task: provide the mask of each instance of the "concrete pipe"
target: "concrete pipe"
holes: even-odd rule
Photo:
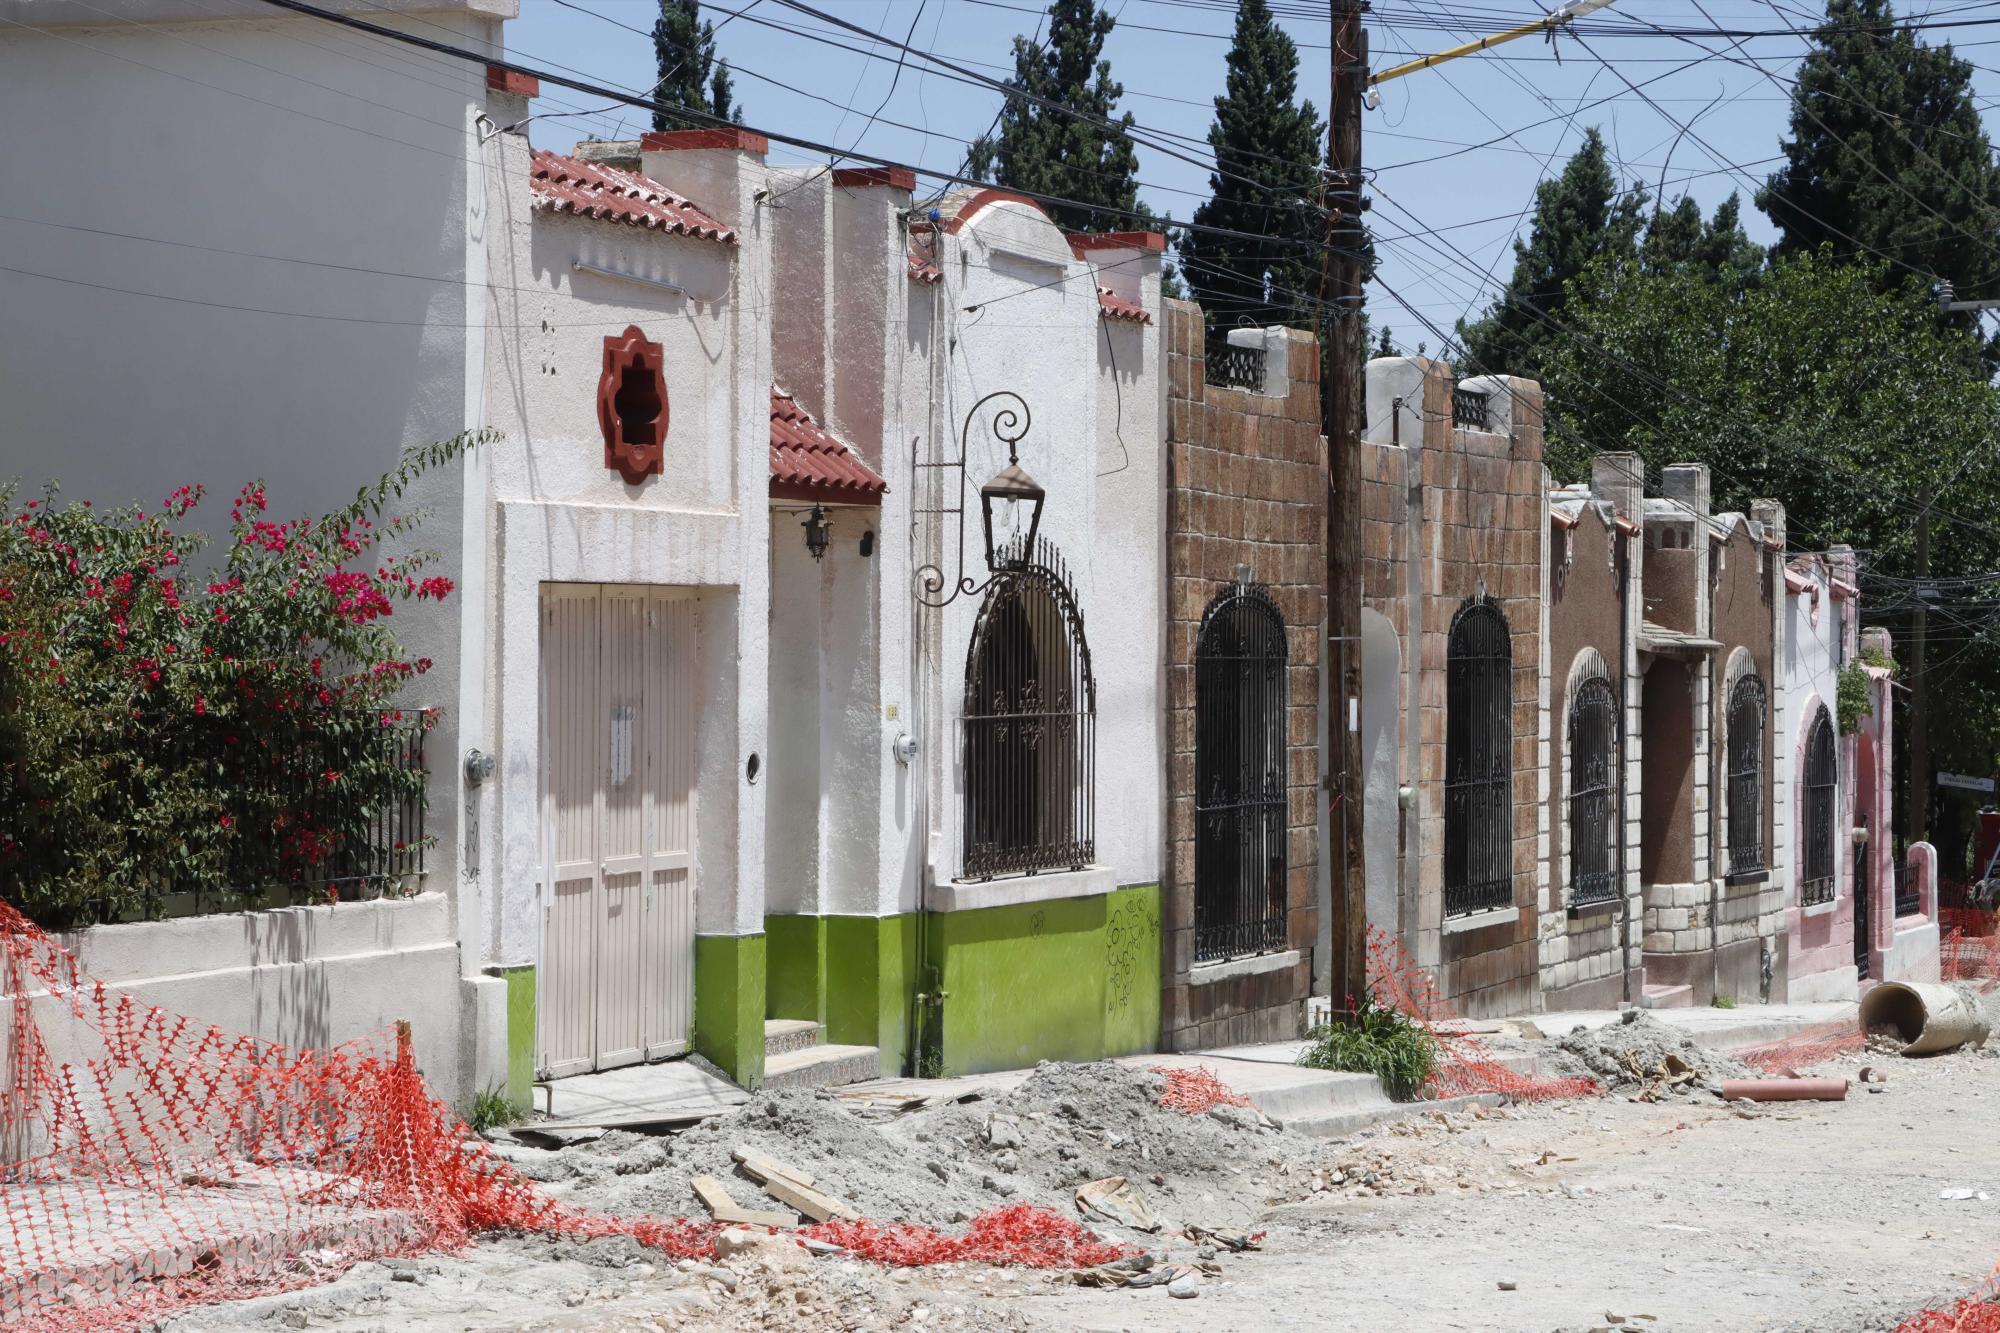
[[[1923,983],[1881,982],[1870,989],[1860,1002],[1859,1019],[1863,1033],[1892,1035],[1903,1043],[1901,1055],[1914,1056],[1946,1052],[1967,1043],[1983,1047],[1990,1030],[1977,994],[1966,986]]]
[[[1748,1099],[1754,1101],[1824,1100],[1829,1101],[1845,1100],[1849,1081],[1843,1078],[1796,1078],[1788,1079],[1727,1080],[1720,1084],[1720,1095],[1726,1100]]]

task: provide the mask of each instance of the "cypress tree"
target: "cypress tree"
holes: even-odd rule
[[[1529,240],[1514,243],[1515,267],[1507,285],[1483,318],[1472,324],[1459,323],[1458,336],[1472,366],[1487,372],[1538,377],[1543,347],[1560,335],[1543,316],[1562,322],[1566,284],[1597,256],[1634,254],[1647,198],[1641,189],[1620,193],[1601,135],[1593,126],[1559,177],[1538,185]]]
[[[1222,327],[1310,322],[1308,306],[1317,289],[1320,268],[1317,250],[1286,243],[1321,241],[1325,224],[1315,204],[1323,127],[1311,102],[1296,102],[1298,55],[1292,39],[1275,24],[1265,0],[1240,0],[1223,93],[1214,99],[1215,115],[1208,137],[1218,166],[1210,178],[1212,197],[1195,210],[1193,223],[1270,237],[1276,242],[1198,232],[1183,235],[1178,246],[1186,278],[1211,323]]]
[[[652,31],[658,80],[652,97],[658,101],[731,121],[740,117],[726,61],[717,61],[713,25],[700,19],[698,0],[659,0],[659,14]],[[657,130],[698,127],[709,122],[655,111],[652,126]]]
[[[1662,274],[1685,268],[1737,290],[1752,280],[1764,262],[1763,248],[1750,241],[1741,224],[1739,196],[1732,193],[1706,221],[1693,198],[1683,195],[1672,209],[1657,210],[1649,220],[1639,250],[1640,263],[1648,272]]]
[[[1808,253],[1829,245],[1837,255],[1877,265],[1877,251],[1933,277],[1950,279],[1965,296],[2000,295],[2000,174],[1971,87],[1973,67],[1944,48],[1925,46],[1909,28],[1897,28],[1890,0],[1829,0],[1826,21],[1817,29],[1793,90],[1789,136],[1781,146],[1787,162],[1771,174],[1756,201],[1780,230],[1779,253]],[[1895,269],[1888,279],[1900,285],[1909,278],[1908,269]]]
[[[1137,199],[1136,151],[1131,141],[1102,122],[1130,128],[1135,118],[1115,112],[1124,91],[1100,53],[1115,21],[1093,0],[1050,0],[1047,40],[1039,44],[1020,36],[1013,41],[1014,71],[995,134],[974,142],[968,156],[969,173],[1031,195],[1078,201],[1045,205],[1058,226],[1071,231],[1121,230],[1145,226],[1154,215]],[[1018,94],[1025,93],[1062,106],[1075,114],[1048,110]]]

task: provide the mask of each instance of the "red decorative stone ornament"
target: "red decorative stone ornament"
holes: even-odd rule
[[[598,413],[605,446],[604,464],[630,484],[638,485],[648,476],[663,473],[664,447],[669,421],[669,404],[663,369],[663,351],[659,344],[649,341],[637,326],[629,326],[621,335],[605,337],[603,367],[598,388]]]

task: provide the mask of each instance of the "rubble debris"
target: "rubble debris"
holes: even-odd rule
[[[1075,1191],[1076,1206],[1086,1217],[1093,1216],[1144,1232],[1157,1232],[1162,1224],[1144,1199],[1123,1175],[1091,1181]]]
[[[1596,1029],[1581,1028],[1557,1040],[1546,1057],[1561,1075],[1590,1077],[1608,1089],[1628,1092],[1646,1101],[1711,1092],[1725,1080],[1754,1077],[1754,1071],[1729,1055],[1698,1045],[1690,1036],[1640,1010],[1627,1008],[1618,1021]]]
[[[1186,1238],[1197,1243],[1206,1243],[1236,1252],[1260,1249],[1265,1232],[1252,1232],[1229,1229],[1211,1229],[1192,1223],[1185,1226],[1181,1234]]]
[[[789,1239],[758,1230],[732,1228],[724,1231],[716,1237],[715,1245],[717,1258],[727,1263],[742,1261],[753,1264],[769,1272],[797,1271],[812,1265],[812,1255]]]

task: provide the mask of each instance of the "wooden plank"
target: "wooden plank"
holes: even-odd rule
[[[799,1169],[777,1161],[751,1148],[741,1146],[731,1152],[733,1158],[757,1183],[764,1183],[770,1176],[780,1176],[799,1186],[809,1189],[815,1185],[815,1178]]]
[[[750,1225],[787,1228],[797,1226],[797,1217],[794,1213],[748,1209],[738,1204],[721,1181],[711,1176],[699,1176],[690,1181],[694,1194],[715,1221],[728,1225]]]
[[[687,1125],[725,1114],[734,1106],[709,1106],[705,1107],[664,1107],[653,1111],[582,1117],[557,1121],[543,1121],[513,1126],[509,1132],[517,1136],[530,1135],[542,1130],[555,1131],[590,1129],[636,1128],[657,1125]]]
[[[862,1214],[843,1202],[809,1187],[798,1185],[782,1175],[772,1174],[763,1183],[764,1190],[774,1198],[818,1222],[824,1222],[836,1218],[859,1221]]]

